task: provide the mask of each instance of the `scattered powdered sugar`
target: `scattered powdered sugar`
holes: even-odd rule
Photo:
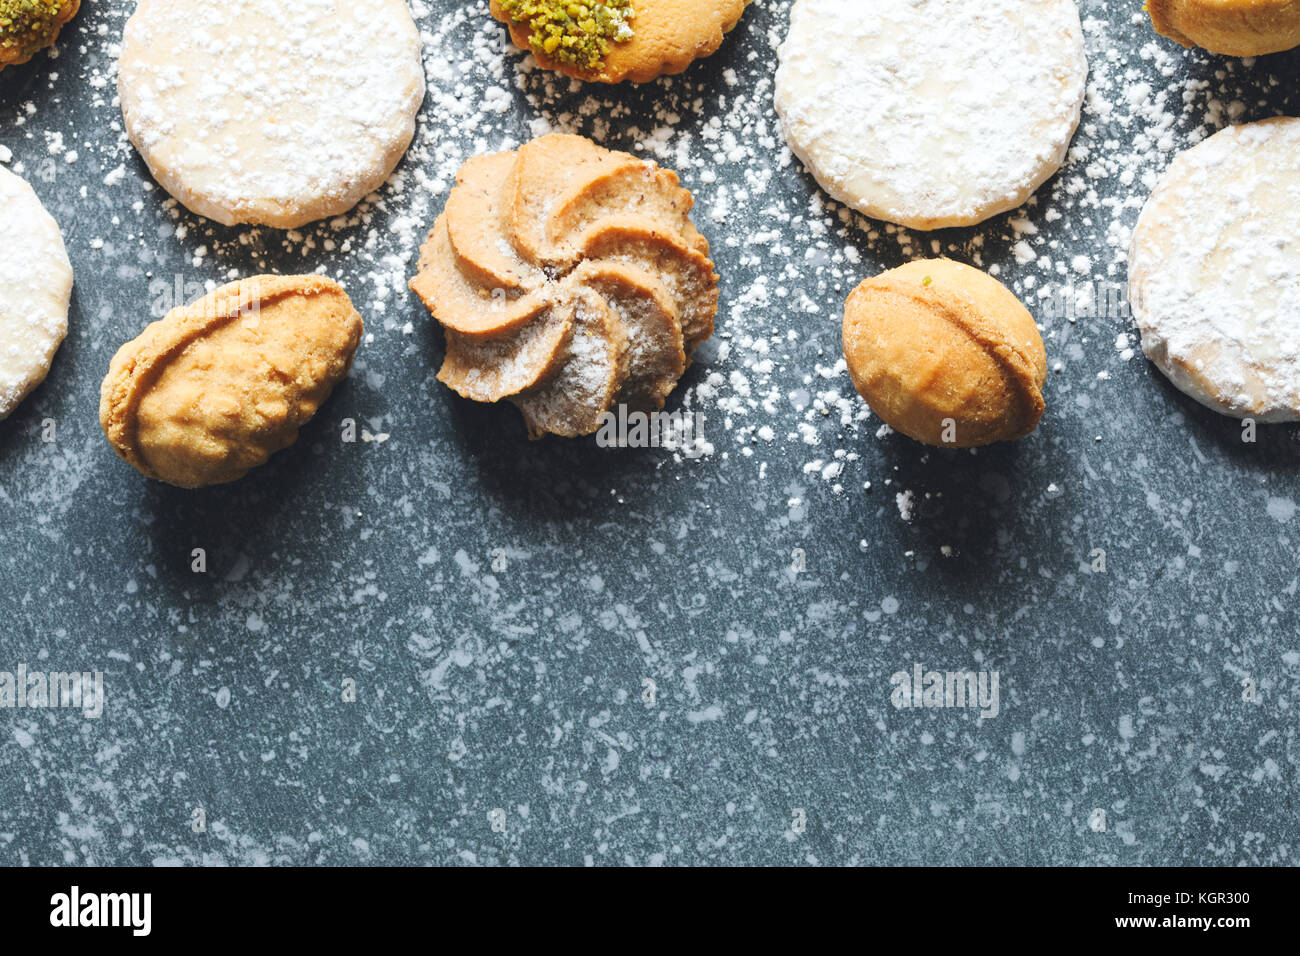
[[[1108,305],[1100,286],[1127,287],[1126,255],[1138,213],[1175,154],[1231,123],[1260,118],[1249,104],[1254,91],[1280,84],[1250,60],[1214,59],[1157,37],[1141,11],[1111,0],[1084,0],[1082,21],[1090,69],[1082,120],[1062,170],[1017,211],[969,229],[921,233],[866,218],[826,197],[805,174],[785,142],[774,104],[773,65],[787,30],[789,2],[753,4],[719,57],[736,47],[720,83],[702,67],[640,87],[584,85],[539,69],[531,56],[511,47],[504,27],[489,17],[485,0],[448,9],[410,4],[421,34],[428,91],[412,148],[389,181],[346,215],[301,229],[223,228],[189,213],[143,175],[122,127],[112,73],[127,8],[108,7],[96,38],[104,50],[83,80],[115,141],[63,128],[63,140],[99,168],[107,191],[125,191],[125,209],[100,227],[98,255],[150,277],[160,225],[185,248],[192,268],[208,289],[248,271],[320,271],[342,280],[367,321],[367,342],[356,367],[367,375],[368,349],[383,338],[411,339],[430,319],[407,288],[423,239],[444,204],[461,165],[473,155],[515,148],[552,130],[585,134],[604,146],[646,156],[678,172],[696,199],[695,221],[710,240],[723,277],[717,333],[696,352],[695,365],[668,404],[704,414],[715,457],[752,459],[761,479],[785,473],[768,467],[794,450],[809,473],[833,493],[866,495],[894,479],[869,444],[908,442],[874,419],[848,379],[838,344],[843,300],[862,279],[915,257],[947,256],[985,269],[1010,286],[1039,319],[1054,372],[1047,386],[1048,414],[1035,442],[1052,435],[1055,417],[1083,398],[1097,408],[1122,399],[1116,369],[1135,353],[1111,347],[1134,326],[1124,296]],[[26,101],[5,122],[21,137],[38,107]],[[1092,311],[1058,306],[1065,296],[1091,290]],[[41,126],[59,127],[58,118],[47,110]]]

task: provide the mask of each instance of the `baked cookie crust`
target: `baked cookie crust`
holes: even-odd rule
[[[438,379],[462,396],[480,402],[510,401],[522,410],[531,438],[548,434],[575,437],[594,433],[617,404],[650,414],[662,408],[684,372],[696,347],[711,335],[718,302],[717,278],[706,242],[689,220],[693,199],[674,173],[628,154],[605,149],[580,136],[553,134],[530,142],[517,151],[475,157],[467,162],[421,253],[419,272],[410,284],[445,330],[448,351]]]
[[[660,76],[681,73],[695,60],[712,55],[720,48],[726,34],[736,26],[751,0],[629,0],[633,15],[629,22],[633,34],[625,41],[611,41],[603,58],[597,65],[585,68],[551,55],[532,41],[532,28],[529,19],[517,19],[507,12],[501,0],[491,0],[491,15],[508,26],[514,45],[532,52],[541,67],[584,81],[614,84],[626,80],[636,83],[648,82]]]
[[[901,434],[937,447],[964,448],[1023,438],[1036,428],[1046,408],[1042,393],[1047,371],[1045,347],[1032,316],[1009,289],[980,270],[945,259],[919,260],[864,281],[849,297],[845,309],[843,341],[846,364],[855,387],[881,419]]]
[[[8,66],[26,63],[40,50],[51,45],[56,41],[62,27],[79,12],[80,0],[0,0],[0,71]]]
[[[260,276],[222,286],[193,303],[174,309],[117,352],[101,388],[100,423],[116,454],[147,477],[189,489],[235,481],[296,441],[300,430],[349,371],[363,332],[363,321],[341,286],[324,276]]]
[[[1147,8],[1157,32],[1187,47],[1199,46],[1215,54],[1244,57],[1266,55],[1300,46],[1300,3],[1295,0],[1147,0]]]

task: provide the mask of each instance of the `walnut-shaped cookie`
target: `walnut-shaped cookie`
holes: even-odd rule
[[[1242,57],[1259,56],[1288,50],[1300,45],[1300,3],[1295,0],[1147,0],[1146,7],[1157,32],[1187,47],[1198,46],[1217,54]]]
[[[190,489],[235,481],[295,442],[301,429],[349,371],[364,325],[344,290],[330,279],[313,276],[261,276],[222,286],[192,304],[174,309],[118,351],[101,388],[100,418],[103,431],[117,454],[147,477]]]
[[[972,447],[1021,438],[1034,431],[1046,408],[1042,393],[1047,371],[1045,346],[1032,316],[1006,286],[977,269],[945,259],[915,261],[865,281],[848,297],[842,335],[846,362],[855,387],[882,421],[909,437],[938,447]]]

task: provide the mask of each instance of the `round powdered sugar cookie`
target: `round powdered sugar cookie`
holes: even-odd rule
[[[1130,299],[1146,355],[1185,393],[1219,413],[1267,422],[1300,420],[1300,162],[1300,118],[1278,118],[1225,129],[1177,157],[1146,204],[1135,231],[1130,254]]]
[[[0,166],[0,350],[0,419],[5,419],[32,390],[44,380],[57,350],[66,336],[73,275],[60,231],[29,185],[19,177]]]
[[[831,196],[872,217],[922,230],[972,225],[1020,205],[1062,165],[1080,117],[1088,70],[1077,7],[1067,0],[796,0],[776,79],[776,103],[790,146]]]
[[[119,72],[119,87],[127,133],[162,186],[192,211],[227,225],[248,223],[288,229],[346,212],[388,178],[410,144],[425,88],[420,39],[404,0],[219,0],[142,0],[126,26]]]

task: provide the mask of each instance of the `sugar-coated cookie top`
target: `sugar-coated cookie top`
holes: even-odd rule
[[[1087,73],[1081,24],[1074,0],[796,0],[776,77],[776,104],[792,147],[831,196],[873,217],[921,229],[971,225],[1022,204],[1063,162],[1080,115]]]
[[[1300,118],[1277,118],[1225,129],[1177,157],[1148,202],[1135,230],[1130,260],[1131,303],[1143,337],[1144,350],[1183,390],[1220,412],[1265,420],[1300,420],[1300,240]]]
[[[26,181],[0,166],[0,282],[0,418],[6,417],[36,383],[43,379],[54,353],[65,336],[72,283],[72,272],[59,229]]]
[[[277,0],[142,0],[125,30],[119,82],[127,131],[161,184],[191,210],[225,224],[253,223],[290,229],[316,219],[339,215],[383,183],[411,141],[425,86],[419,36],[404,0],[303,0],[290,4]]]

